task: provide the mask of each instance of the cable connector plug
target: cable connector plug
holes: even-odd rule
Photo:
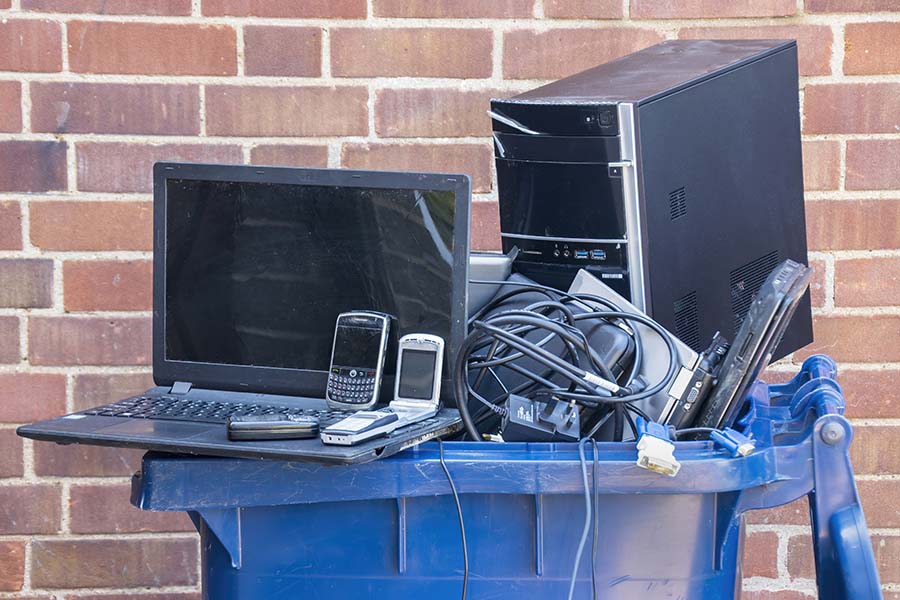
[[[638,455],[637,466],[671,477],[676,476],[680,469],[681,465],[674,457],[675,444],[671,440],[669,428],[662,424],[647,420],[639,416],[635,420],[638,438],[637,445]]]
[[[730,427],[725,429],[712,431],[709,435],[710,440],[729,451],[733,457],[747,456],[754,452],[755,448],[755,441]]]
[[[544,403],[512,394],[508,398],[508,413],[502,421],[500,433],[504,441],[541,442],[575,442],[579,440],[580,424],[580,412],[574,404],[553,399]]]

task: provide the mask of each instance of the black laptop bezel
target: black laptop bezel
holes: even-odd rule
[[[470,218],[471,184],[468,175],[457,174],[325,169],[163,162],[158,162],[153,168],[154,210],[153,302],[152,332],[153,340],[153,379],[158,386],[170,386],[176,382],[185,382],[200,388],[323,398],[327,380],[327,371],[191,362],[170,360],[165,357],[166,215],[166,180],[171,179],[353,187],[376,189],[401,189],[450,191],[454,193],[455,207],[451,317],[450,359],[452,364],[466,334],[468,262],[470,242]],[[444,389],[450,389],[446,375]],[[446,374],[454,372],[448,367]]]

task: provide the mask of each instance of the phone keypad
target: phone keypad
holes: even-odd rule
[[[373,371],[351,370],[345,374],[342,369],[340,373],[330,372],[326,391],[328,399],[337,402],[352,404],[366,404],[372,401],[375,391],[376,378]]]

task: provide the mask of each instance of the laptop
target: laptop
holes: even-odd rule
[[[749,311],[717,371],[717,380],[693,425],[697,427],[710,427],[718,429],[733,426],[740,416],[750,387],[769,362],[809,284],[812,269],[792,260],[784,260],[767,278],[756,295]]]
[[[319,439],[296,440],[228,441],[226,427],[228,416],[273,414],[317,416],[321,430],[351,413],[329,410],[324,399],[336,318],[339,313],[359,309],[380,311],[396,316],[393,334],[429,333],[445,339],[442,403],[452,405],[451,366],[466,333],[466,295],[469,243],[470,179],[464,175],[163,163],[157,163],[154,176],[153,389],[112,404],[20,427],[18,434],[35,440],[142,448],[176,453],[314,461],[340,464],[359,463],[390,455],[427,439],[460,431],[459,412],[448,407],[420,422],[396,430],[388,436],[349,447],[323,445]],[[393,377],[388,360],[382,390],[383,403],[392,397]]]

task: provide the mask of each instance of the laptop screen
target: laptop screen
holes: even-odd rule
[[[396,316],[394,334],[430,333],[450,341],[453,311],[454,225],[456,221],[456,196],[454,191],[434,189],[402,189],[166,178],[164,360],[169,361],[324,371],[328,369],[337,314],[352,310],[377,310]]]

